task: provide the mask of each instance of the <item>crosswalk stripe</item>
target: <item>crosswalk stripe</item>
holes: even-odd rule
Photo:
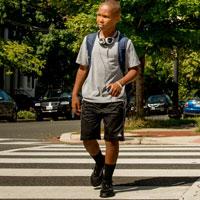
[[[138,177],[142,176],[149,177],[200,177],[200,170],[198,169],[189,169],[191,170],[185,169],[116,169],[114,173],[115,178],[116,177]],[[28,169],[23,168],[17,169],[7,169],[1,168],[0,171],[0,176],[25,176],[23,177],[31,176],[40,177],[45,176],[49,177],[53,176],[62,176],[60,177],[69,176],[73,176],[73,177],[77,176],[84,177],[84,176],[89,177],[91,174],[92,170],[90,169]]]
[[[11,141],[15,140],[20,141],[42,141],[39,139],[33,139],[19,138],[21,139],[17,138],[0,138],[0,141]]]
[[[189,156],[200,156],[200,152],[120,152],[119,155],[122,156],[152,156],[178,156],[182,157]],[[86,152],[14,152],[10,153],[4,152],[6,153],[0,153],[0,155],[9,156],[9,155],[22,156],[28,155],[31,156],[75,156],[88,156],[88,153]]]
[[[121,146],[120,144],[120,149],[124,148],[131,149],[160,149],[164,149],[168,148],[169,149],[173,148],[177,149],[186,148],[190,148],[194,149],[196,148],[200,148],[200,145],[198,144],[194,144],[188,145],[190,144],[173,145],[142,145],[126,144],[122,144]],[[80,148],[84,149],[83,145],[81,144],[53,144],[49,144],[47,145],[43,145],[42,148]],[[106,146],[101,144],[100,143],[101,148],[103,148]]]
[[[43,142],[38,142],[40,141],[36,142],[38,141],[12,141],[6,142],[8,141],[4,142],[1,142],[1,145],[31,145],[35,144],[33,145],[38,144],[43,144]]]
[[[195,152],[200,151],[200,147],[198,148],[186,148],[188,147],[178,148],[173,147],[171,148],[134,148],[122,147],[121,146],[120,151],[133,151],[131,152],[137,151],[141,151],[139,152],[146,151],[166,151],[164,152],[169,151],[191,151]],[[38,147],[34,147],[34,152],[35,151],[55,151],[57,152],[64,151],[62,152],[67,151],[84,151],[86,150],[82,147],[76,147],[72,148],[74,147],[69,148],[67,145],[67,147],[63,147],[59,148],[57,147],[41,148],[40,146]],[[33,149],[27,149],[27,151],[32,151]],[[100,148],[103,150],[105,150],[105,147]]]
[[[84,199],[93,199],[91,200],[101,199],[98,192],[91,187],[81,186],[71,186],[67,187],[59,186],[41,186],[43,187],[37,186],[11,186],[13,187],[8,186],[0,187],[0,199],[6,200],[9,199],[21,199],[19,200],[26,199],[53,199],[57,200],[62,199],[62,200],[73,199],[79,200]],[[164,187],[155,186],[151,187],[150,186],[146,187],[142,187],[138,188],[137,186],[124,187],[123,185],[114,187],[116,194],[117,195],[108,199],[120,199],[127,200],[125,199],[138,200],[144,200],[144,194],[149,194],[145,199],[152,200],[158,199],[165,200],[171,200],[178,199],[180,195],[182,195],[189,188],[186,186],[170,186],[170,193],[168,188]]]
[[[12,158],[0,158],[0,163],[70,163],[68,164],[75,163],[94,163],[94,161],[90,158],[76,158],[78,159],[70,158],[28,158],[16,158],[18,159]],[[195,159],[197,158],[191,159],[177,159],[172,158],[164,159],[151,159],[147,158],[143,159],[144,158],[139,159],[131,158],[123,159],[125,158],[119,158],[117,162],[119,164],[200,164],[200,159]]]
[[[94,166],[94,161],[90,158],[83,145],[59,144],[51,144],[40,140],[18,139],[14,140],[7,138],[6,140],[0,138],[0,144],[28,145],[25,147],[0,151],[0,179],[4,180],[0,186],[0,200],[21,200],[25,199],[46,200],[52,199],[53,200],[79,200],[100,199],[99,192],[100,187],[95,189],[88,185],[90,176],[92,171],[91,166]],[[140,180],[140,177],[151,180],[163,178],[175,179],[179,178],[189,178],[195,181],[200,175],[200,170],[197,168],[200,163],[200,145],[151,145],[122,145],[119,152],[118,166],[114,172],[114,178],[119,181],[122,180],[129,181]],[[124,200],[128,199],[137,200],[172,200],[181,198],[184,199],[184,194],[187,193],[189,187],[192,182],[179,182],[172,185],[162,186],[154,184],[140,185],[134,184],[114,185],[116,196],[108,199],[115,199]],[[66,183],[62,185],[61,179],[65,179]],[[105,152],[105,146],[101,145],[102,151]],[[53,180],[53,186],[48,181]],[[33,179],[33,185],[29,182]],[[40,180],[44,184],[40,185]],[[23,186],[21,181],[25,181]],[[54,183],[55,178],[58,181]],[[173,164],[176,168],[171,167]],[[149,166],[153,166],[152,170]],[[61,167],[66,164],[66,167]],[[161,165],[165,167],[160,168]],[[74,176],[74,183],[72,181]]]

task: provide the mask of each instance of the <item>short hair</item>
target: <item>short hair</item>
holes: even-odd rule
[[[112,7],[112,11],[115,15],[116,14],[120,15],[121,14],[121,10],[120,1],[118,0],[104,0],[103,2],[102,0],[102,4],[101,2],[99,7],[103,6],[104,5],[108,5]]]

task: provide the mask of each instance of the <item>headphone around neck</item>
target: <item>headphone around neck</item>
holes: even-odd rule
[[[118,35],[118,31],[116,31],[113,36],[114,37],[100,38],[100,32],[98,32],[98,38],[99,44],[104,46],[104,45],[108,46],[113,44],[115,40]]]

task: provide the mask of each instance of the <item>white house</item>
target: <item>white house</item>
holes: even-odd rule
[[[35,97],[35,91],[37,80],[37,79],[32,76],[27,76],[22,73],[17,69],[15,70],[14,75],[12,80],[11,81],[11,77],[5,73],[4,69],[1,69],[0,72],[0,79],[4,79],[0,81],[0,85],[3,89],[9,93],[12,91],[16,94],[17,93],[22,93],[32,97]],[[8,28],[4,28],[3,36],[5,40],[8,40],[9,38],[9,30]]]

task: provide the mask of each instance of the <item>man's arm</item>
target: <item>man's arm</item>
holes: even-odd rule
[[[122,85],[120,86],[123,86],[133,81],[137,75],[138,73],[138,68],[139,66],[131,68],[130,68],[128,72],[124,77],[117,81]]]
[[[76,75],[75,83],[73,88],[72,95],[72,112],[78,115],[80,115],[81,109],[80,99],[79,99],[78,95],[87,76],[88,72],[88,68],[84,66],[80,65]]]
[[[123,86],[133,81],[137,75],[138,73],[138,68],[139,66],[131,68],[130,68],[126,75],[124,76],[119,80],[115,82],[108,85],[107,87],[109,87],[111,92],[110,94],[113,96],[118,96],[121,92]]]

